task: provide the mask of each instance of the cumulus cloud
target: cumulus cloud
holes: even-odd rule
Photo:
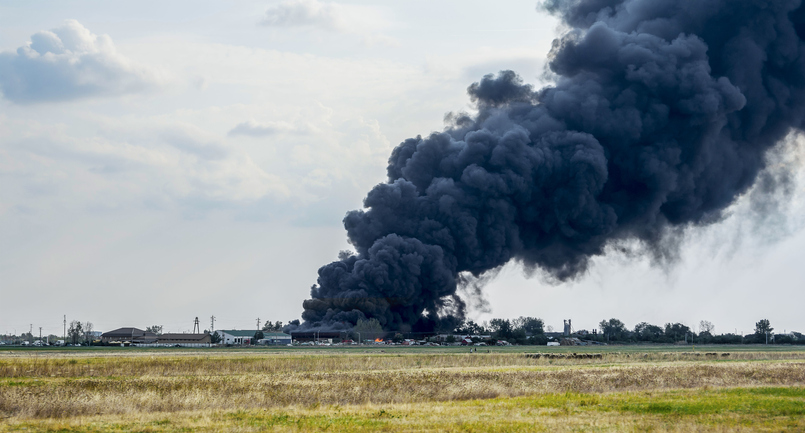
[[[117,95],[144,91],[155,86],[161,81],[158,73],[129,59],[118,53],[111,38],[107,35],[95,35],[75,20],[67,20],[63,25],[50,31],[41,31],[34,34],[28,43],[15,51],[0,53],[0,88],[5,98],[17,103],[26,103],[80,99],[85,97]]]
[[[367,7],[344,5],[333,2],[324,2],[317,0],[288,0],[267,10],[259,24],[268,27],[311,27],[338,33],[361,35],[369,42],[380,42],[388,44],[396,44],[393,39],[377,33],[379,29],[388,25],[383,16],[374,9]]]

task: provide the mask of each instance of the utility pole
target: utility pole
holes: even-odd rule
[[[41,345],[42,333],[42,328],[40,325],[39,330],[39,339]]]
[[[257,326],[257,330],[258,330],[262,329],[260,327],[260,320],[259,316],[256,320]]]
[[[32,328],[32,324],[30,324],[29,331],[29,339],[31,343],[33,342],[32,339],[33,341]]]
[[[210,317],[211,321],[211,328],[210,332],[211,334],[213,333],[215,328],[214,327],[214,323],[216,318],[214,315]]]
[[[64,315],[63,324],[63,341],[66,342],[66,315]]]
[[[198,317],[195,317],[194,324],[193,333],[200,333],[199,328],[200,328],[199,321]]]

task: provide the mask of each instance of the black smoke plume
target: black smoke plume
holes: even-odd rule
[[[606,246],[637,241],[647,251],[662,257],[679,229],[718,221],[727,207],[747,192],[766,167],[765,154],[802,125],[805,102],[805,10],[799,0],[549,0],[540,7],[561,18],[568,31],[553,43],[548,66],[555,85],[537,90],[523,83],[511,70],[487,76],[467,89],[477,106],[478,115],[454,115],[446,131],[406,140],[393,151],[388,164],[388,182],[374,186],[365,199],[365,209],[349,212],[343,220],[355,252],[321,268],[310,298],[304,302],[303,327],[349,327],[364,318],[377,318],[387,330],[431,329],[463,314],[464,305],[456,290],[463,279],[478,279],[513,259],[562,281],[584,273],[592,257],[603,254]]]

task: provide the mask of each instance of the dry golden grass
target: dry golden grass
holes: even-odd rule
[[[254,431],[264,429],[284,431],[355,426],[348,429],[443,430],[431,413],[456,411],[462,413],[462,422],[450,424],[456,431],[485,431],[503,426],[505,431],[557,430],[557,424],[588,430],[601,420],[606,431],[640,429],[643,424],[657,431],[677,431],[682,425],[699,428],[703,421],[721,418],[721,422],[708,427],[732,426],[731,432],[744,427],[729,414],[687,417],[685,422],[667,422],[668,415],[618,410],[599,411],[577,410],[586,400],[571,396],[601,396],[650,391],[660,393],[686,389],[704,393],[731,387],[805,386],[805,352],[754,352],[708,355],[689,353],[604,353],[600,359],[533,359],[517,353],[350,353],[346,354],[248,353],[153,352],[134,356],[118,352],[114,357],[104,353],[72,356],[16,353],[0,353],[0,431],[29,427],[35,430],[98,431],[179,431],[186,428],[214,431],[224,426],[235,426],[229,431]],[[374,417],[379,410],[394,410],[409,414],[402,418]],[[547,406],[538,402],[558,395],[562,399]],[[753,421],[753,428],[763,424],[763,419]],[[494,412],[478,418],[477,413]],[[577,402],[568,406],[559,402]]]
[[[277,353],[249,352],[216,352],[199,354],[199,351],[171,352],[0,352],[0,378],[38,377],[160,376],[267,374],[279,374],[313,372],[355,372],[402,370],[429,368],[468,368],[548,366],[572,366],[614,364],[652,364],[668,362],[675,363],[687,361],[754,361],[805,360],[805,351],[779,352],[604,352],[601,359],[576,359],[569,357],[573,352],[551,353],[559,358],[529,358],[520,353],[482,353],[435,353],[423,352],[381,353],[376,351],[365,353],[329,353],[325,351],[316,353],[281,352]]]
[[[551,394],[522,397],[464,401],[406,404],[339,406],[303,408],[197,411],[89,416],[54,419],[17,419],[5,424],[0,423],[0,432],[25,430],[57,432],[188,432],[247,432],[270,431],[293,432],[322,431],[354,432],[369,431],[420,432],[483,432],[494,431],[517,432],[561,432],[584,431],[618,432],[635,431],[670,432],[762,432],[803,431],[805,425],[805,388],[756,388],[751,389],[662,391],[629,393],[591,394]]]

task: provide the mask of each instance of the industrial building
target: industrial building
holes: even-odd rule
[[[157,344],[162,346],[199,347],[211,347],[211,336],[207,333],[166,333],[168,334],[163,334],[157,337]]]
[[[130,343],[151,344],[156,343],[157,336],[155,333],[131,327],[123,327],[101,334],[101,341],[104,343]]]
[[[288,334],[280,332],[264,332],[264,338],[258,341],[258,344],[273,345],[285,345],[292,344],[292,336]]]
[[[217,330],[215,331],[221,338],[220,344],[239,345],[246,345],[250,344],[258,330]]]

